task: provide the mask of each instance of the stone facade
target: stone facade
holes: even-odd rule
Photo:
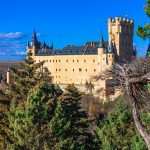
[[[85,83],[90,81],[91,77],[97,75],[108,68],[111,68],[115,62],[122,63],[129,61],[133,58],[134,54],[133,43],[133,34],[134,22],[133,20],[125,19],[118,17],[114,19],[110,18],[108,20],[108,33],[109,41],[105,42],[102,35],[99,42],[88,42],[82,46],[76,46],[70,45],[60,50],[54,48],[52,44],[49,46],[44,43],[38,42],[36,34],[34,30],[31,44],[29,41],[27,48],[27,52],[31,52],[33,57],[36,62],[45,61],[44,67],[47,67],[53,77],[53,82],[58,84],[62,87],[65,87],[65,85],[73,83],[82,90],[85,91]],[[107,89],[106,81],[100,81],[95,83],[94,84],[94,93],[98,88],[102,88]],[[106,93],[104,93],[104,97],[106,97]]]

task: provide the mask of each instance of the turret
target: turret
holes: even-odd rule
[[[150,41],[149,43],[146,55],[146,57],[150,56]]]
[[[34,32],[32,38],[32,42],[34,46],[37,44],[37,37],[35,29],[34,28]]]
[[[134,25],[134,21],[132,20],[120,17],[115,17],[114,19],[110,18],[108,20],[108,25],[109,43],[113,42],[111,43],[115,44],[114,50],[115,58],[117,62],[122,63],[127,62],[132,60],[133,56],[133,49],[134,51],[133,44],[133,37]]]
[[[110,41],[108,48],[108,53],[114,53],[114,46],[111,40]]]
[[[105,43],[103,37],[103,35],[101,35],[101,36],[98,49],[98,54],[100,55],[104,54],[105,50]]]
[[[8,66],[7,75],[7,81],[6,81],[8,85],[10,82],[10,68]]]
[[[54,49],[53,41],[51,45],[50,44],[50,49]]]

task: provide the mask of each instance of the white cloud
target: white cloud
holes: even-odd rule
[[[20,38],[24,36],[25,35],[21,32],[16,32],[12,33],[13,32],[9,33],[0,33],[0,38],[7,38],[11,39],[16,38]]]

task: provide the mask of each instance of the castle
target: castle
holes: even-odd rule
[[[91,77],[97,75],[108,68],[111,68],[115,62],[122,63],[130,62],[135,55],[135,51],[133,47],[133,40],[134,20],[127,19],[120,17],[116,17],[115,19],[109,18],[108,21],[108,42],[104,41],[102,34],[99,42],[88,42],[84,45],[78,46],[69,45],[60,50],[54,48],[53,44],[49,46],[44,42],[44,43],[39,42],[36,35],[35,30],[32,38],[32,42],[28,42],[27,52],[31,52],[33,58],[36,62],[45,61],[44,67],[47,67],[53,77],[53,82],[60,85],[62,88],[69,84],[73,83],[79,88],[84,91],[85,89],[85,83],[90,81]],[[107,81],[101,81],[93,83],[95,92],[99,88],[107,89]],[[106,92],[105,95],[106,98]]]

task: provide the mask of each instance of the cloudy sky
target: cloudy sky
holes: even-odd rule
[[[147,22],[149,22],[149,18],[147,18],[143,10],[145,4],[145,0],[127,0],[125,1],[117,0],[57,0],[1,0],[0,17],[0,61],[7,61],[12,60],[16,61],[25,59],[27,41],[30,40],[34,29],[35,28],[38,34],[38,38],[42,41],[46,41],[46,43],[51,44],[53,41],[55,48],[61,48],[69,44],[78,45],[84,44],[87,41],[98,41],[102,30],[106,41],[108,37],[107,34],[107,18],[117,16],[128,17],[135,20],[135,32],[138,25],[143,25]],[[148,44],[148,40],[144,41],[139,38],[135,34],[134,39],[134,43],[137,47],[139,56],[144,55]]]

